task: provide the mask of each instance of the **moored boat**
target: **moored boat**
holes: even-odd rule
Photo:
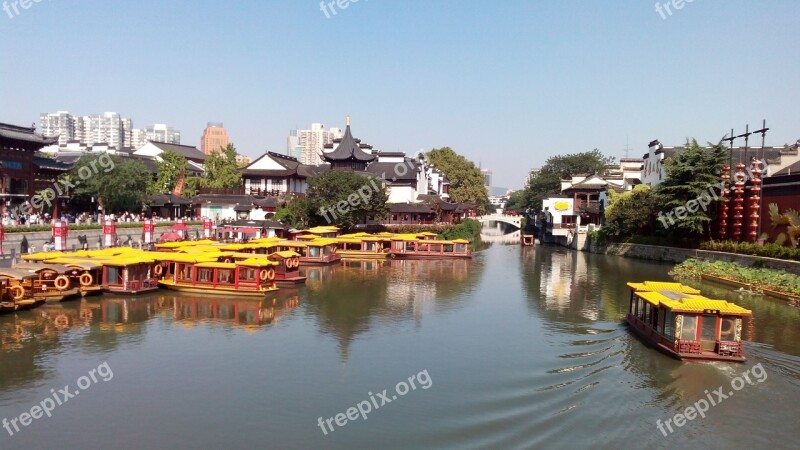
[[[80,297],[79,281],[71,277],[73,270],[66,266],[58,264],[53,264],[45,262],[41,263],[23,262],[13,266],[17,270],[28,271],[36,276],[32,281],[32,294],[35,299],[43,299],[48,302],[58,302]]]
[[[323,265],[339,263],[341,260],[341,256],[338,252],[337,247],[337,242],[335,239],[322,238],[304,242],[302,248],[292,248],[300,254],[300,260],[303,265]]]
[[[391,257],[407,259],[425,259],[472,258],[472,252],[469,248],[469,241],[463,239],[447,240],[432,240],[426,239],[420,240],[414,235],[399,235],[392,238],[391,251]]]
[[[645,281],[641,283],[626,283],[631,290],[629,309],[626,320],[634,332],[659,350],[678,359],[695,361],[712,360],[741,362],[745,360],[741,334],[744,317],[751,315],[751,311],[724,300],[714,300],[701,295],[699,290],[677,283]]]
[[[103,259],[97,259],[96,262],[102,265],[102,285],[105,292],[117,294],[139,294],[153,291],[158,289],[158,281],[154,269],[156,260],[143,252],[137,255],[124,255]]]
[[[275,276],[274,279],[277,285],[285,285],[304,284],[307,277],[300,275],[299,268],[301,263],[300,254],[293,251],[280,251],[269,255],[268,259],[277,263],[274,269]]]
[[[102,282],[103,270],[103,266],[98,262],[93,260],[82,258],[60,257],[46,261],[50,263],[62,265],[70,269],[68,276],[76,282],[82,296],[98,295],[102,293],[104,289]]]
[[[33,281],[38,278],[36,274],[20,269],[14,269],[2,268],[0,271],[0,292],[2,292],[2,296],[0,296],[0,308],[4,311],[13,311],[32,308],[44,303],[44,299],[40,298],[38,299],[33,296]]]
[[[390,237],[382,237],[372,236],[365,233],[358,233],[354,234],[341,236],[334,240],[338,243],[336,253],[338,253],[342,259],[370,260],[377,259],[386,259],[390,256],[389,247]]]
[[[274,280],[276,263],[265,258],[251,258],[234,262],[194,262],[187,260],[177,260],[173,262],[171,272],[165,274],[158,283],[163,287],[172,290],[213,295],[263,297],[266,293],[277,290]]]

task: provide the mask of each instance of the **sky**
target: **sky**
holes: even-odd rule
[[[667,146],[683,144],[687,138],[716,142],[733,128],[737,135],[768,120],[767,145],[782,145],[800,140],[800,49],[796,28],[800,5],[796,0],[740,1],[674,0],[679,9],[666,1],[588,1],[368,0],[332,2],[322,10],[319,0],[252,1],[116,0],[31,0],[26,10],[18,0],[0,0],[0,37],[0,122],[27,125],[39,121],[39,113],[66,110],[78,116],[113,111],[132,119],[136,128],[164,122],[181,130],[183,144],[198,146],[207,121],[222,121],[239,152],[252,157],[268,151],[285,152],[288,130],[320,122],[329,127],[344,127],[346,116],[351,116],[353,134],[377,149],[410,153],[447,146],[494,173],[494,185],[521,189],[529,169],[541,166],[549,156],[599,149],[607,155],[641,157],[655,138]]]

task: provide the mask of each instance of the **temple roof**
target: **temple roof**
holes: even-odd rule
[[[359,140],[353,138],[349,124],[348,123],[344,135],[336,148],[332,152],[323,152],[323,157],[329,161],[354,159],[358,161],[368,162],[377,159],[374,154],[365,152],[361,149],[363,145]]]
[[[0,123],[0,138],[2,138],[35,144],[43,146],[54,144],[58,142],[58,136],[54,137],[46,137],[35,133],[35,127],[26,127],[3,123]]]

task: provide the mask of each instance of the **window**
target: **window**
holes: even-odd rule
[[[701,332],[701,339],[705,341],[716,341],[717,316],[713,315],[702,315]]]
[[[256,269],[252,268],[248,268],[240,267],[239,272],[239,281],[253,282],[257,281],[257,273]]]
[[[198,275],[197,280],[198,282],[211,283],[213,279],[213,268],[198,268]]]
[[[664,326],[663,335],[668,339],[673,340],[675,332],[675,321],[676,317],[675,313],[671,311],[667,311],[664,315]]]
[[[681,337],[682,340],[697,340],[697,333],[698,317],[695,315],[684,315],[683,318],[682,336]]]
[[[118,267],[108,266],[106,270],[107,270],[106,275],[107,276],[106,281],[107,284],[121,284],[120,274],[120,270]]]

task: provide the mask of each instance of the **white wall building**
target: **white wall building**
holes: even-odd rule
[[[140,129],[134,129],[131,134],[131,147],[135,150],[140,148],[145,145],[148,141],[169,143],[172,144],[180,144],[181,136],[180,131],[165,124],[155,124],[152,126]]]
[[[295,156],[299,150],[299,160],[302,164],[311,165],[319,165],[324,162],[320,155],[323,153],[324,146],[333,142],[333,139],[342,137],[342,130],[338,128],[326,129],[325,125],[321,123],[312,123],[310,129],[302,130],[291,130],[287,143],[287,153],[291,156]]]
[[[40,124],[42,135],[46,137],[59,137],[58,144],[63,145],[70,141],[75,139],[76,121],[76,117],[67,111],[60,111],[53,113],[44,113],[40,114]]]

